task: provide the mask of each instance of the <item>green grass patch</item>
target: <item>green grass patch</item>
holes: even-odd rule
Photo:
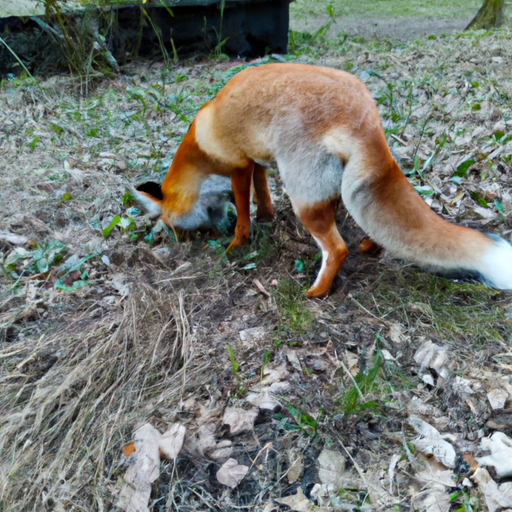
[[[305,289],[299,282],[291,278],[280,282],[275,298],[278,312],[278,320],[279,332],[291,332],[299,334],[305,333],[310,327],[314,318],[314,313],[307,308],[308,300],[305,296]]]
[[[503,293],[476,283],[458,282],[411,269],[399,271],[392,275],[382,276],[370,285],[353,294],[357,301],[375,315],[389,320],[395,318],[407,326],[407,331],[413,332],[417,329],[448,340],[466,340],[475,346],[480,346],[493,339],[502,341],[509,340],[512,335],[512,320],[506,318],[504,307],[508,302],[507,298]]]
[[[482,4],[481,0],[455,0],[451,2],[440,0],[434,0],[428,3],[421,0],[363,0],[359,1],[353,0],[297,0],[290,4],[290,16],[301,19],[324,13],[327,6],[331,4],[335,16],[339,18],[347,16],[366,18],[372,18],[410,16],[432,16],[448,18],[454,18],[474,15]]]

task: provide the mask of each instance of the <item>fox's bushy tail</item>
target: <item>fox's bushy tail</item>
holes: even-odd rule
[[[348,161],[343,175],[342,194],[343,200],[349,211],[361,228],[375,241],[396,256],[429,268],[446,272],[456,271],[477,277],[489,286],[505,290],[512,290],[512,245],[495,235],[487,235],[474,230],[449,223],[433,212],[417,193],[408,181],[391,155],[381,160],[379,172],[363,172],[361,162]]]

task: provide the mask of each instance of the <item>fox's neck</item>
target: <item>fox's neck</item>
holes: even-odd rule
[[[204,165],[205,156],[198,146],[195,137],[195,122],[194,120],[182,141],[175,155],[168,173],[163,182],[161,187],[163,195],[163,212],[169,216],[183,216],[190,212],[198,199],[202,182],[205,178]]]

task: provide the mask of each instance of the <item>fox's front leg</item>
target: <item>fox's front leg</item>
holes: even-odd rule
[[[231,174],[231,179],[237,213],[237,219],[234,238],[226,250],[228,251],[235,247],[239,246],[250,240],[250,197],[251,183],[254,166],[254,162],[251,162],[247,167],[234,170]]]

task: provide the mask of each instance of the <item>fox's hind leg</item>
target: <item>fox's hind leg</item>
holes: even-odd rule
[[[234,238],[228,247],[227,252],[233,248],[241,245],[250,240],[250,197],[251,181],[255,163],[251,161],[248,167],[236,169],[231,172],[231,179],[237,213],[237,219]]]
[[[256,217],[259,221],[266,222],[270,222],[274,217],[274,213],[271,201],[267,180],[266,169],[262,166],[256,163],[254,164],[253,180],[254,189],[253,194],[253,200],[257,205]]]
[[[313,237],[319,246],[322,252],[322,265],[316,280],[313,285],[305,294],[309,297],[323,297],[328,294],[334,279],[348,254],[348,250],[342,238],[339,233],[335,222],[335,218],[340,199],[338,198],[296,208],[296,212],[305,227]]]

